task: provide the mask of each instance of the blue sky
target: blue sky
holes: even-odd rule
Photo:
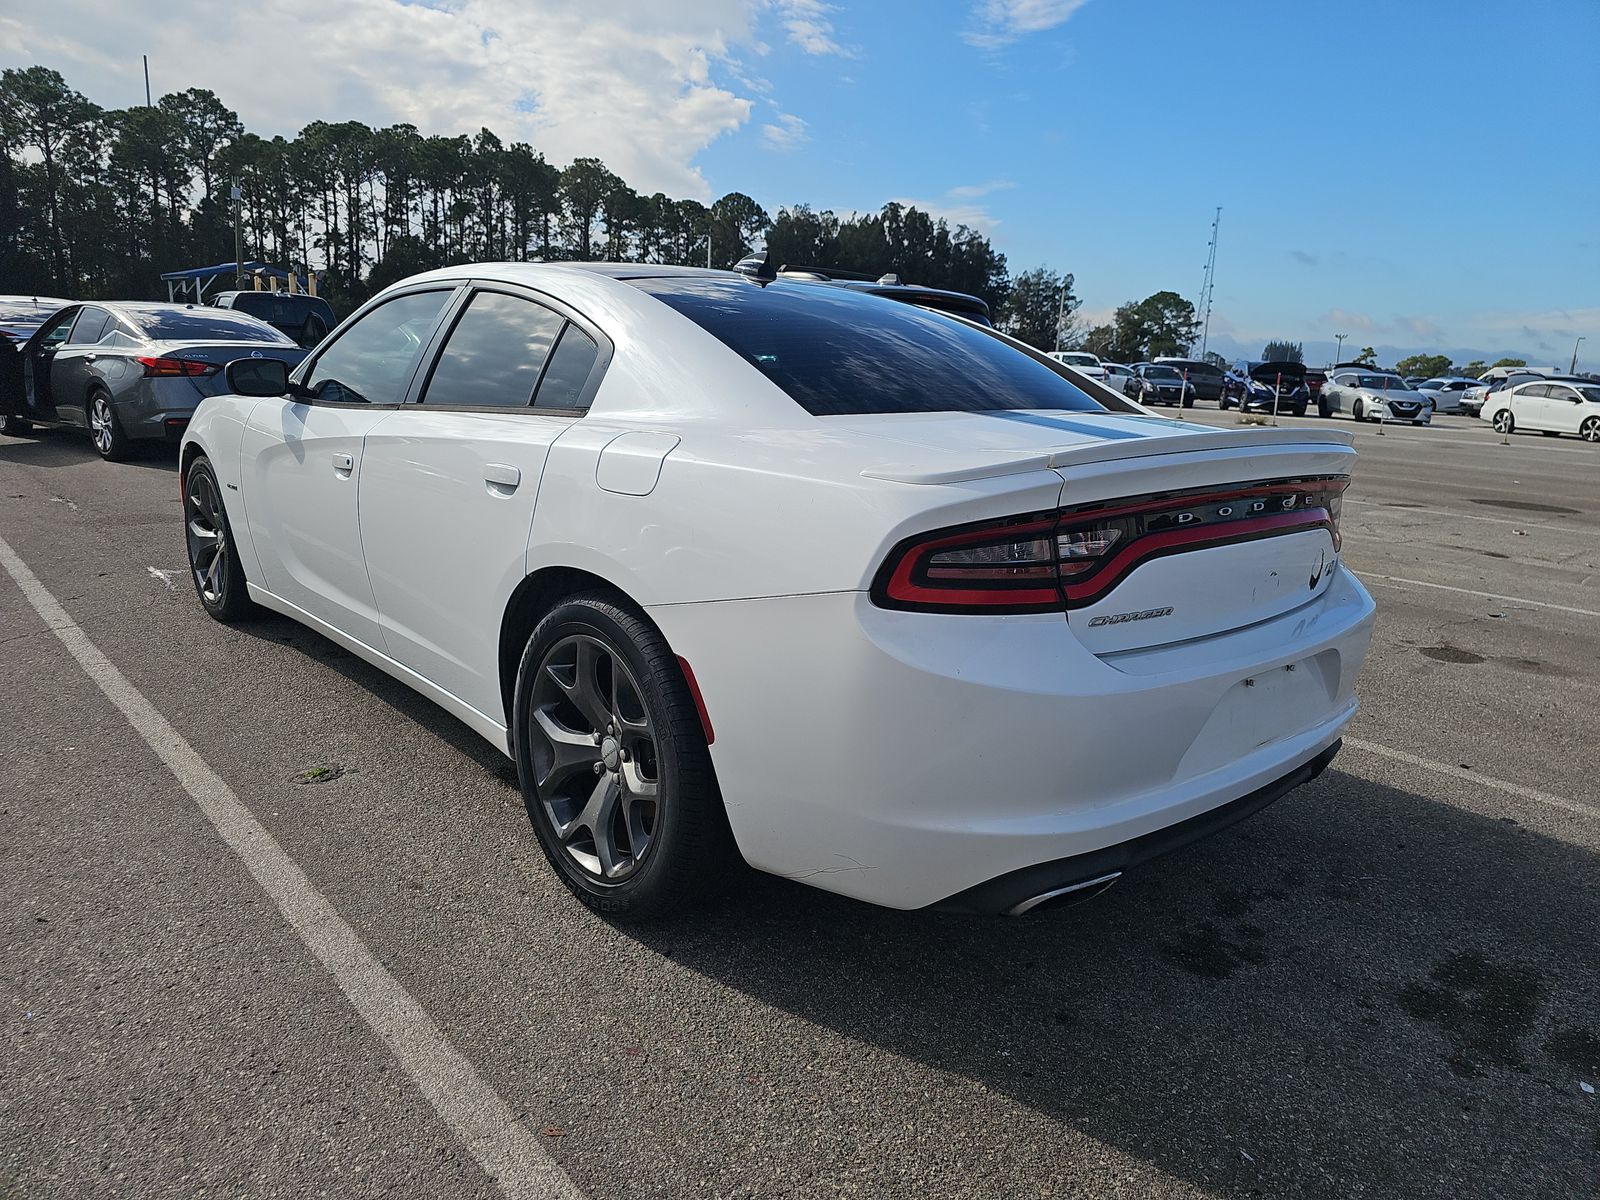
[[[1222,206],[1213,330],[1246,347],[1274,335],[1321,344],[1346,331],[1355,345],[1513,350],[1565,363],[1577,334],[1588,332],[1588,362],[1600,367],[1600,5],[1591,0],[1511,5],[1472,3],[1213,4],[1088,0],[1057,24],[988,49],[970,44],[973,6],[962,3],[849,5],[832,14],[835,39],[855,53],[849,60],[789,56],[765,65],[776,95],[807,122],[808,141],[784,154],[763,153],[751,130],[713,144],[699,159],[714,185],[742,187],[768,202],[795,196],[840,209],[867,208],[892,195],[977,211],[1016,270],[1041,263],[1072,272],[1091,315],[1164,287],[1197,295],[1214,206]]]
[[[1305,341],[1309,359],[1329,356],[1336,331],[1393,356],[1420,349],[1566,363],[1575,335],[1588,335],[1579,360],[1600,369],[1600,104],[1595,100],[1600,0],[1539,0],[1518,6],[1441,0],[1200,4],[1184,0],[408,0],[264,0],[220,7],[211,0],[59,0],[0,14],[0,67],[45,62],[102,105],[123,107],[143,99],[139,54],[149,52],[155,91],[210,86],[257,132],[292,134],[311,119],[413,122],[427,134],[491,129],[530,141],[556,163],[595,153],[641,190],[709,198],[735,189],[771,207],[800,202],[845,213],[908,200],[983,229],[1019,271],[1041,264],[1074,273],[1087,319],[1102,319],[1120,302],[1166,288],[1197,297],[1214,206],[1223,206],[1212,334],[1216,349],[1253,354],[1269,336]],[[236,48],[253,51],[263,70],[236,70]],[[217,51],[195,55],[195,30]]]

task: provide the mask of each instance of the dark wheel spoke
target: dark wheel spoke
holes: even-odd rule
[[[526,732],[537,798],[562,853],[586,875],[600,883],[619,883],[631,877],[652,845],[661,801],[654,727],[637,680],[619,652],[596,636],[576,632],[556,642],[543,656],[528,700]]]
[[[576,773],[594,775],[594,764],[599,761],[599,749],[592,735],[567,728],[559,723],[549,709],[534,709],[533,716],[536,736],[542,739],[548,756],[537,759],[541,772],[538,782],[539,789],[546,789],[560,784]]]

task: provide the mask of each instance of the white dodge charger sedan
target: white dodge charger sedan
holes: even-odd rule
[[[586,904],[615,916],[656,917],[682,909],[750,866],[885,906],[1013,913],[1093,893],[1135,866],[1250,814],[1323,770],[1357,707],[1353,686],[1369,642],[1374,604],[1340,560],[1339,514],[1355,455],[1348,434],[1309,428],[1225,430],[1159,419],[994,329],[879,297],[739,274],[652,266],[491,264],[428,272],[386,290],[356,312],[291,373],[270,359],[230,364],[230,394],[205,400],[183,439],[181,466],[188,548],[199,599],[221,621],[263,606],[302,622],[426,695],[515,760],[531,823],[555,870]]]

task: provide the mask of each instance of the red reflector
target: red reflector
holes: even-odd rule
[[[678,656],[677,660],[689,689],[700,720],[707,745],[714,743],[714,733],[707,709],[694,672],[685,658]]]
[[[135,360],[142,365],[145,377],[192,377],[213,375],[220,369],[216,364],[172,358],[165,358],[137,356]]]

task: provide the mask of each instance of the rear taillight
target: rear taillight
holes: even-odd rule
[[[1319,528],[1327,528],[1337,552],[1340,542],[1338,523],[1347,477],[1318,477],[1157,494],[937,531],[903,541],[881,567],[872,589],[873,601],[882,607],[916,611],[1011,613],[1066,611],[1098,602],[1143,562],[1161,556]]]
[[[137,356],[135,360],[143,366],[143,374],[147,377],[193,377],[214,375],[221,368],[216,364],[171,358]]]

